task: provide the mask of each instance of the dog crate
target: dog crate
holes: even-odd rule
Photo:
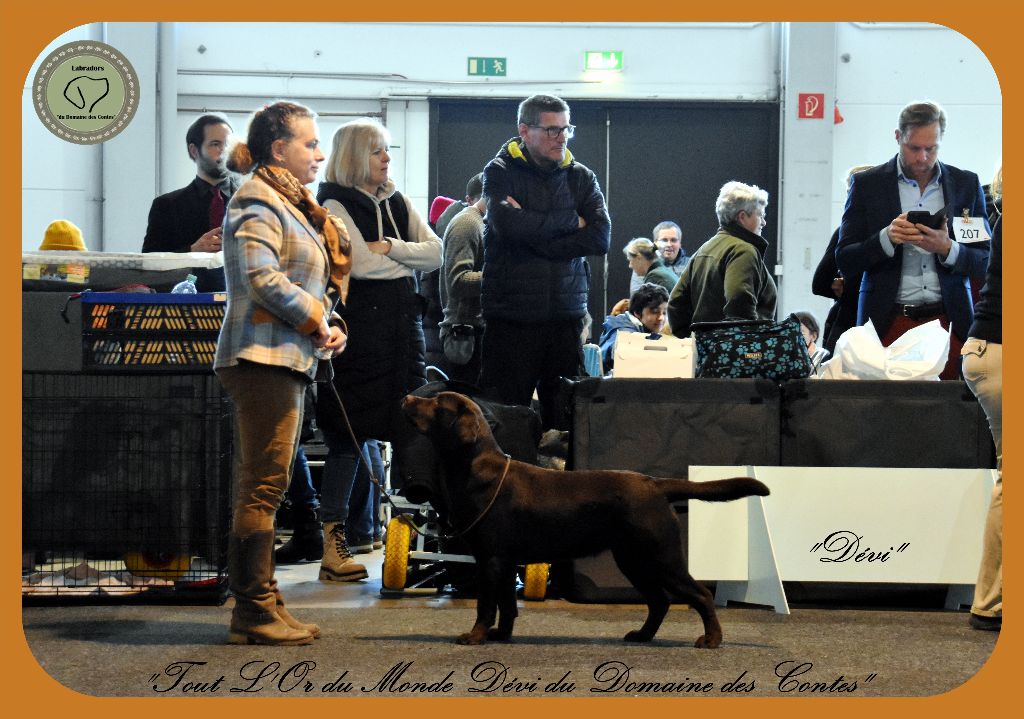
[[[23,597],[26,601],[67,599],[220,602],[226,597],[227,573],[226,562],[230,512],[231,424],[229,403],[213,374],[156,375],[23,374]]]
[[[82,367],[88,372],[208,372],[212,366],[219,332],[223,320],[226,302],[224,294],[118,293],[88,293],[81,296],[82,318]]]

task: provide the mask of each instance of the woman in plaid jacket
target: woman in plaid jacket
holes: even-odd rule
[[[223,242],[228,303],[215,357],[215,371],[234,404],[236,428],[236,476],[232,526],[229,542],[229,585],[236,599],[229,631],[229,643],[283,645],[309,644],[319,633],[317,625],[300,623],[287,611],[273,575],[274,516],[288,485],[299,435],[305,386],[314,378],[318,359],[343,351],[347,338],[338,326],[330,325],[332,294],[343,294],[348,266],[348,241],[344,226],[318,205],[305,185],[314,182],[322,155],[313,112],[299,105],[280,101],[257,112],[251,121],[247,142],[234,147],[228,167],[240,173],[254,170],[253,177],[236,192],[226,208]]]

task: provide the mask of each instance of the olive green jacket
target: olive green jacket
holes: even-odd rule
[[[677,337],[689,336],[692,323],[730,320],[774,319],[777,295],[775,282],[763,259],[767,244],[766,240],[731,222],[700,247],[690,260],[671,294],[668,311],[672,333]]]

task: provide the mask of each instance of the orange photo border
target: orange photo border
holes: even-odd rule
[[[0,373],[0,387],[13,403],[1,416],[3,455],[21,459],[20,373],[20,307],[21,166],[33,150],[21,144],[21,122],[38,121],[21,103],[31,66],[48,43],[70,28],[99,21],[349,21],[490,22],[511,21],[676,22],[699,21],[917,21],[944,24],[973,41],[988,56],[1002,87],[1004,117],[1014,117],[1020,106],[1022,74],[1016,73],[1012,55],[1018,47],[1023,7],[1009,9],[992,2],[978,6],[946,0],[912,4],[862,0],[849,6],[797,0],[742,5],[654,0],[624,8],[622,0],[564,4],[536,2],[499,7],[497,3],[439,5],[403,0],[350,6],[346,3],[312,3],[302,6],[258,0],[215,5],[197,0],[178,0],[173,7],[122,0],[90,1],[53,0],[43,5],[8,3],[3,12],[2,114],[3,135],[17,142],[16,167],[2,175],[2,217],[15,218],[0,245],[3,259],[2,301],[8,304],[10,350]],[[952,692],[929,698],[778,698],[716,699],[712,704],[691,698],[608,698],[588,701],[584,697],[540,699],[524,703],[512,698],[461,699],[457,698],[375,700],[355,697],[328,704],[282,705],[280,698],[252,698],[242,704],[226,705],[218,698],[91,698],[61,687],[37,664],[26,643],[22,629],[20,587],[14,583],[20,561],[20,462],[15,462],[8,478],[12,496],[5,505],[0,531],[8,549],[3,552],[2,636],[8,639],[0,663],[9,713],[108,718],[112,716],[176,717],[184,711],[198,717],[255,709],[270,712],[428,712],[449,717],[475,716],[482,708],[492,717],[514,717],[524,713],[585,713],[593,717],[621,715],[622,711],[664,713],[701,711],[721,716],[755,715],[768,718],[886,716],[911,712],[932,717],[965,716],[982,707],[989,711],[1012,707],[1012,688],[1021,651],[1013,612],[990,660],[977,675]],[[1011,563],[1020,564],[1013,549],[1021,546],[1015,501],[1016,483],[1011,479],[1004,537]],[[1005,390],[1010,396],[1005,424],[1011,448],[1017,427],[1016,378],[1012,373],[1003,378]],[[1021,158],[1021,144],[1010,130],[1002,150],[1010,165],[1009,182],[1012,188],[1013,157]],[[1010,345],[1022,338],[1017,320],[1005,322]],[[1011,238],[1005,266],[1015,267],[1013,258],[1024,256]],[[1011,600],[1020,581],[1012,568],[1005,574]],[[1011,296],[1006,303],[1008,318],[1021,303]],[[973,168],[987,181],[988,168]],[[894,62],[907,60],[894,53]]]

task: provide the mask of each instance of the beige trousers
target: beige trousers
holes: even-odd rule
[[[274,519],[288,486],[299,438],[306,381],[301,375],[284,368],[252,363],[242,363],[236,366],[219,369],[216,374],[235,406],[234,492],[228,562],[229,586],[236,599],[235,611],[246,615],[253,621],[274,621],[277,590],[273,563]]]
[[[961,349],[964,378],[981,405],[989,422],[996,449],[998,474],[986,520],[983,542],[983,553],[971,613],[987,617],[1001,617],[1002,599],[1002,435],[1001,426],[1002,404],[1002,345],[970,337]]]

